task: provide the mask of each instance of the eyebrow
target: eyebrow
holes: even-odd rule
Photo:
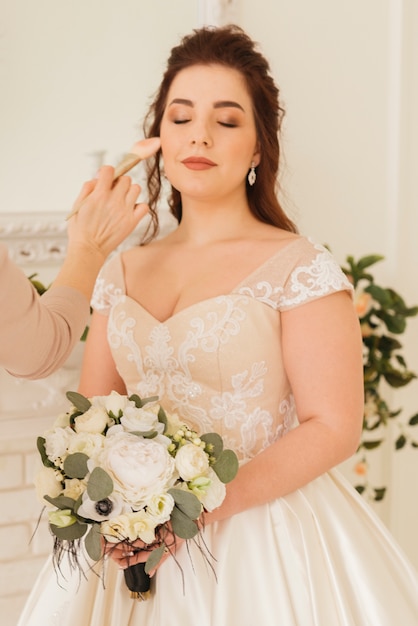
[[[234,101],[226,100],[222,100],[220,101],[216,101],[213,106],[215,109],[224,108],[236,108],[241,110],[245,112],[244,108],[238,103]],[[193,107],[194,105],[192,101],[188,99],[179,98],[175,98],[170,102],[170,106],[174,104],[180,104],[188,106]]]

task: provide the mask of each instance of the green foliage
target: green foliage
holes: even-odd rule
[[[361,325],[363,342],[365,410],[363,424],[363,435],[359,450],[363,452],[362,467],[368,468],[367,452],[380,446],[386,439],[386,430],[390,423],[396,424],[400,431],[395,442],[395,449],[400,450],[408,444],[416,449],[418,442],[413,439],[409,426],[418,425],[418,413],[410,418],[407,427],[401,417],[401,409],[391,410],[384,398],[385,385],[396,389],[409,385],[418,375],[409,369],[401,351],[403,346],[398,337],[406,331],[407,319],[418,315],[418,306],[408,307],[399,293],[392,288],[385,288],[375,283],[375,279],[368,268],[385,258],[379,255],[368,255],[356,260],[351,255],[346,258],[346,265],[342,269],[352,282],[355,289],[355,302]],[[356,487],[359,493],[368,493],[376,501],[383,500],[387,488],[371,488],[367,481],[367,469],[365,469],[365,483]],[[377,431],[379,435],[370,440],[370,431]]]

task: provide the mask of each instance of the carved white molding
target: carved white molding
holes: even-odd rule
[[[58,213],[0,213],[0,240],[6,244],[9,251],[10,258],[20,266],[25,267],[31,265],[37,266],[42,265],[59,266],[65,257],[67,245],[67,240],[65,214]],[[164,209],[159,213],[160,225],[160,236],[168,233],[173,227],[175,223],[168,211]],[[120,247],[124,249],[138,244],[148,222],[143,221],[137,229],[124,242]]]
[[[199,0],[198,11],[199,9],[199,21],[201,25],[221,26],[231,23],[238,23],[238,16],[239,0]]]

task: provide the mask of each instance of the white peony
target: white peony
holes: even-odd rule
[[[76,417],[74,421],[74,429],[78,433],[101,434],[109,424],[109,417],[105,409],[102,407],[91,406],[85,413]]]
[[[176,467],[182,479],[188,481],[192,480],[197,477],[207,473],[209,466],[208,456],[202,448],[189,443],[182,446],[177,452],[175,459]]]
[[[43,504],[47,503],[47,506],[53,506],[44,499],[44,495],[54,498],[60,495],[62,491],[62,483],[63,475],[58,470],[42,466],[35,476],[34,481],[36,493],[38,498]]]
[[[147,439],[128,433],[118,432],[105,440],[105,446],[100,458],[100,465],[110,476],[114,483],[114,490],[122,496],[124,500],[139,508],[143,505],[155,494],[159,494],[173,484],[175,471],[174,459],[169,454],[166,447],[151,439]]]

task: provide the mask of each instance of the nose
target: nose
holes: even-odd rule
[[[193,126],[191,130],[191,141],[192,145],[203,145],[207,147],[211,145],[212,141],[210,135],[210,133],[205,123],[198,123],[196,122]]]

